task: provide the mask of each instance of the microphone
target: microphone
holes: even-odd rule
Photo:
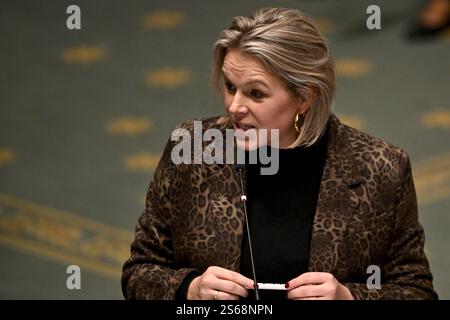
[[[256,277],[255,266],[253,257],[253,253],[250,234],[246,204],[247,196],[246,198],[245,191],[243,181],[242,172],[246,165],[242,164],[235,164],[235,169],[238,171],[240,180],[242,194],[241,196],[241,200],[243,204],[246,229],[248,240],[250,256],[252,270],[254,283],[255,294],[255,298],[256,300],[260,300],[258,284]]]

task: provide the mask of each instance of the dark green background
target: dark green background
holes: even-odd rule
[[[213,41],[234,15],[246,15],[256,8],[266,6],[282,6],[298,8],[315,17],[328,19],[332,26],[324,31],[335,60],[347,58],[364,59],[374,66],[372,71],[355,78],[339,74],[335,107],[336,114],[360,117],[365,121],[363,130],[404,148],[410,155],[414,165],[425,159],[450,151],[450,126],[430,128],[422,125],[421,116],[438,107],[450,111],[449,77],[450,73],[450,39],[446,37],[420,43],[408,41],[403,34],[422,6],[423,1],[375,1],[381,8],[382,30],[370,31],[365,27],[366,9],[374,1],[133,1],[0,1],[0,148],[11,147],[15,153],[14,162],[0,166],[0,192],[62,210],[131,232],[143,207],[143,199],[153,172],[131,172],[123,166],[123,155],[139,152],[160,153],[174,126],[184,119],[222,114],[221,100],[212,93],[208,83]],[[121,299],[120,282],[88,271],[82,273],[82,291],[69,291],[66,287],[65,264],[0,245],[0,299],[44,298]],[[420,218],[425,228],[427,239],[426,245],[435,278],[435,286],[441,298],[450,299],[449,217],[450,196],[420,204]],[[134,138],[110,135],[105,128],[109,120],[125,115],[150,118],[154,123],[151,132]],[[146,71],[163,67],[188,68],[192,73],[188,84],[172,89],[148,86],[145,82]],[[105,59],[88,65],[65,63],[61,54],[65,49],[81,44],[104,47],[107,53]],[[185,14],[186,20],[177,27],[165,30],[142,28],[141,21],[145,15],[158,10],[178,11]],[[79,5],[82,12],[82,30],[69,32],[66,27],[66,7],[71,4]]]

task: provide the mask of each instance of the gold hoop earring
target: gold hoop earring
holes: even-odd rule
[[[303,113],[304,114],[297,113],[294,120],[294,126],[297,132],[299,133],[301,132],[301,128],[303,124],[305,118],[305,114]],[[300,116],[301,114],[301,120],[299,125]]]

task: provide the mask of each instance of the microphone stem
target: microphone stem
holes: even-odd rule
[[[246,207],[246,196],[244,192],[244,188],[242,174],[242,168],[239,168],[240,183],[241,185],[242,194],[241,201],[243,202],[244,212],[245,221],[248,239],[250,256],[252,269],[254,284],[255,294],[255,298],[256,300],[260,300],[258,285],[256,278],[256,274],[255,269],[252,248],[250,233],[248,218]]]

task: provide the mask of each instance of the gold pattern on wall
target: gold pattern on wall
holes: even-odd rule
[[[421,119],[421,123],[426,127],[432,128],[449,129],[450,129],[450,109],[441,108],[437,108],[437,109],[431,111],[424,114]]]
[[[432,260],[433,258],[430,251],[429,250],[427,246],[424,246],[424,251],[428,259],[428,260]]]
[[[63,51],[63,61],[67,63],[88,64],[100,61],[103,61],[106,57],[106,52],[104,48],[99,46],[80,45],[78,46],[69,48]]]
[[[9,195],[0,193],[0,243],[7,246],[40,256],[65,264],[75,264],[86,270],[120,281],[122,265],[129,255],[129,247],[133,237],[133,232],[109,226],[59,210]]]
[[[450,41],[450,28],[448,28],[444,30],[440,33],[440,37],[445,40]]]
[[[420,205],[427,205],[450,197],[450,152],[447,153],[439,154],[412,164],[415,184],[418,197],[418,201]]]
[[[157,154],[142,152],[135,154],[129,155],[124,158],[124,166],[130,171],[151,172],[155,170],[159,162],[161,155]]]
[[[107,130],[109,134],[116,135],[121,135],[125,136],[134,137],[145,134],[151,131],[153,126],[153,122],[149,118],[145,117],[122,116],[118,118],[114,119],[108,121],[107,126]]]
[[[320,31],[322,33],[327,33],[334,27],[334,23],[329,19],[325,18],[315,18],[314,21],[317,27]]]
[[[147,198],[147,193],[140,193],[138,196],[138,203],[142,205],[145,205]]]
[[[164,88],[173,89],[179,87],[188,83],[191,78],[191,74],[190,70],[183,68],[161,68],[163,69],[152,70],[148,71],[146,75],[146,81],[147,85],[154,87],[160,87]]]
[[[163,30],[177,27],[184,23],[186,19],[186,15],[182,12],[172,11],[158,11],[147,14],[142,20],[142,27],[149,29],[159,29]]]
[[[361,77],[368,74],[374,69],[374,65],[366,59],[360,59],[345,58],[341,59],[336,59],[336,70],[338,76],[347,78],[354,79]]]
[[[339,119],[345,124],[351,127],[361,130],[363,130],[365,126],[366,122],[364,118],[360,116],[344,115],[338,114]]]
[[[15,159],[15,155],[14,151],[10,148],[0,148],[0,166],[13,163]]]

